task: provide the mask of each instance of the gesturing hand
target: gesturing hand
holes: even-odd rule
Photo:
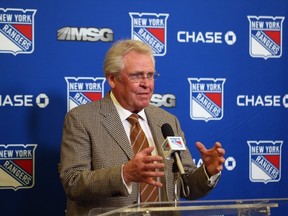
[[[160,187],[162,187],[162,183],[155,180],[151,177],[160,177],[164,176],[164,172],[159,170],[164,168],[163,158],[161,156],[155,155],[151,155],[151,153],[154,149],[154,147],[149,147],[139,152],[129,161],[124,165],[123,170],[124,179],[126,183],[137,182],[146,182],[146,183]]]
[[[222,147],[221,143],[217,142],[216,142],[212,148],[207,150],[205,146],[200,142],[196,142],[196,146],[200,153],[204,164],[205,164],[207,172],[209,173],[206,173],[210,176],[214,175],[220,172],[223,168],[223,166],[222,166],[225,161],[224,157],[225,151]]]

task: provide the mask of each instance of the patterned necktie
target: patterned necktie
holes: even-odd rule
[[[137,114],[133,113],[127,119],[130,124],[131,124],[130,137],[131,143],[134,153],[135,154],[144,149],[148,147],[149,147],[148,141],[146,136],[140,125],[138,120],[139,116]],[[155,202],[159,200],[157,187],[146,183],[141,182],[140,185],[140,191],[141,193],[140,198],[141,202]]]

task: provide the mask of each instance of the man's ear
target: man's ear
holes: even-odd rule
[[[108,73],[108,74],[106,78],[108,82],[109,86],[110,84],[111,89],[115,88],[115,82],[116,76],[112,73]]]

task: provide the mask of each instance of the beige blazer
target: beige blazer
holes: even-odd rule
[[[121,207],[137,203],[138,193],[138,183],[132,183],[132,193],[128,194],[127,190],[122,181],[121,174],[121,169],[122,165],[132,158],[134,154],[115,107],[108,93],[102,100],[78,106],[66,114],[64,123],[61,150],[61,162],[60,177],[65,191],[67,195],[67,216],[74,216],[88,215],[89,210],[93,208],[98,208]],[[161,109],[154,106],[148,106],[145,111],[158,153],[162,154],[160,146],[164,140],[161,130],[161,126],[165,123],[170,123],[176,136],[181,136],[185,141],[183,132],[180,127],[178,119],[173,115]],[[212,188],[208,185],[206,177],[202,166],[197,169],[188,150],[182,154],[183,165],[188,175],[190,189],[191,191],[189,199],[195,199],[206,195]],[[174,192],[174,175],[172,171],[173,160],[165,160],[166,165],[165,170],[165,176],[162,180],[165,186],[161,190],[161,200],[166,201],[172,201],[175,199]]]

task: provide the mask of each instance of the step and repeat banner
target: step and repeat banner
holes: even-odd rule
[[[126,0],[118,1],[87,0],[81,1],[72,0],[68,1],[38,1],[0,0],[0,197],[1,215],[65,215],[66,198],[59,179],[58,168],[63,122],[65,114],[76,106],[100,99],[110,90],[103,73],[103,62],[105,53],[116,40],[130,38],[143,41],[152,47],[156,60],[156,70],[162,75],[155,82],[155,91],[150,103],[174,114],[179,118],[187,140],[187,144],[197,165],[201,165],[202,161],[195,145],[195,141],[200,141],[210,148],[216,141],[220,141],[226,150],[225,161],[222,177],[217,186],[204,200],[282,198],[288,197],[288,69],[288,19],[288,0],[239,1],[219,0],[190,0],[168,1],[153,0],[139,1]],[[275,215],[282,215],[275,209]]]

